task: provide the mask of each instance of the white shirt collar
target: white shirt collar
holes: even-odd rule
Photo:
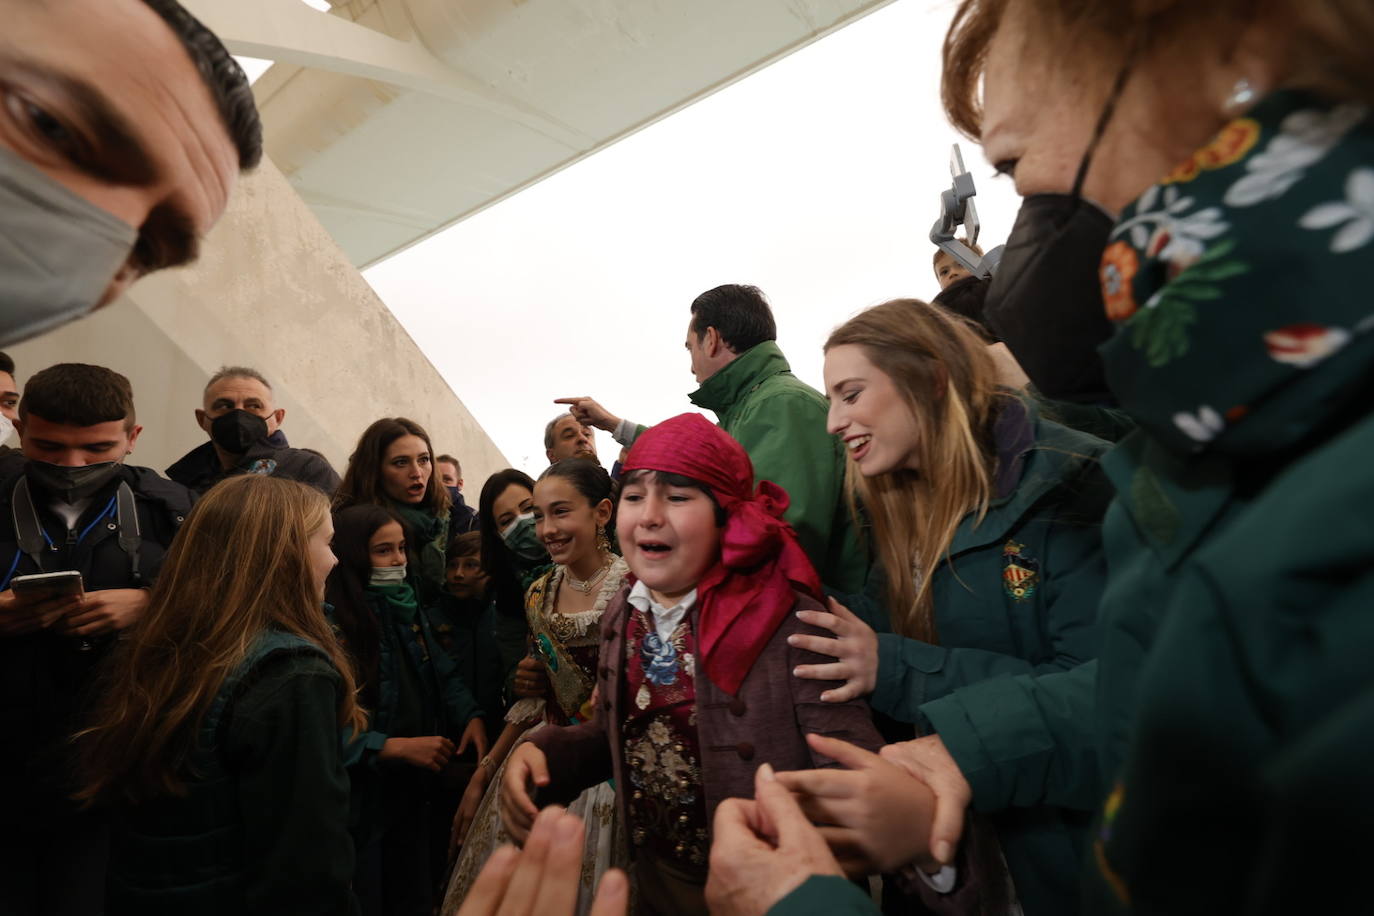
[[[656,633],[661,639],[668,641],[680,623],[694,605],[697,598],[697,591],[693,589],[671,608],[665,608],[653,598],[647,585],[641,580],[636,580],[627,598],[628,602],[638,610],[648,613],[653,620]]]

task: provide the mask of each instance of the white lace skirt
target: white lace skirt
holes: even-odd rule
[[[584,791],[568,806],[568,810],[582,819],[586,829],[577,913],[582,916],[589,913],[596,888],[603,873],[613,867],[625,868],[626,850],[622,827],[617,816],[615,793],[608,780]],[[466,838],[443,901],[441,916],[453,916],[458,910],[481,870],[493,852],[502,845],[513,842],[500,817],[499,790],[507,764],[503,763],[488,787]],[[545,727],[542,723],[530,730]]]

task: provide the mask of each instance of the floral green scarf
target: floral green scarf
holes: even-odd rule
[[[1175,452],[1257,456],[1289,448],[1314,431],[1368,406],[1368,383],[1374,364],[1374,307],[1368,278],[1374,239],[1374,122],[1366,108],[1352,103],[1333,104],[1301,91],[1281,91],[1266,98],[1247,115],[1230,123],[1209,143],[1124,210],[1103,257],[1101,273],[1106,309],[1119,332],[1101,348],[1110,385],[1123,407],[1158,440]]]

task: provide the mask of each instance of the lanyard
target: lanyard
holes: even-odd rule
[[[15,485],[12,497],[12,516],[19,550],[4,581],[5,587],[17,568],[20,554],[28,555],[40,572],[46,571],[43,560],[45,546],[54,546],[41,524],[25,476],[20,476]],[[80,543],[97,523],[114,512],[118,534],[118,544],[130,559],[131,575],[134,588],[141,582],[139,548],[141,544],[141,536],[133,491],[127,482],[121,481],[110,503],[81,533],[74,543]]]

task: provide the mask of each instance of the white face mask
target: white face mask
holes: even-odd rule
[[[107,288],[128,257],[137,238],[137,230],[67,189],[14,153],[0,147],[0,298],[5,303],[0,313],[0,347],[12,345],[44,333],[90,312],[103,297]]]
[[[0,415],[0,444],[4,443],[10,438],[13,433],[15,428],[12,421],[6,416]]]
[[[369,584],[375,586],[381,586],[399,584],[406,580],[407,572],[407,566],[403,564],[399,566],[372,567]]]

